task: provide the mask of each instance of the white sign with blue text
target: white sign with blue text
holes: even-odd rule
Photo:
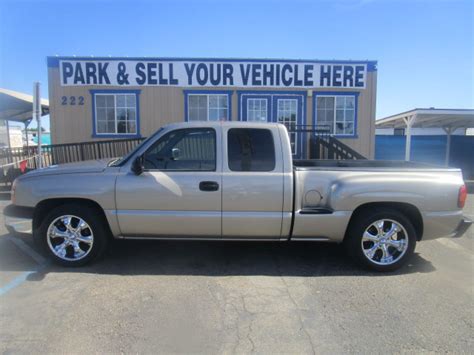
[[[228,87],[309,88],[342,88],[365,89],[367,79],[367,64],[339,63],[259,61],[171,61],[149,60],[59,60],[61,86],[81,86],[88,85],[111,86],[168,86],[191,87]]]

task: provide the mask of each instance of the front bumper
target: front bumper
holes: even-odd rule
[[[23,234],[32,235],[32,227],[34,207],[17,206],[12,204],[9,205],[4,208],[5,226],[8,231],[13,234]]]

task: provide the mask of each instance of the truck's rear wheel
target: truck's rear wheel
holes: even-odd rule
[[[415,230],[410,220],[401,213],[395,210],[387,209],[380,209],[378,210],[367,210],[367,212],[359,214],[350,226],[344,242],[347,251],[357,263],[376,271],[392,271],[397,269],[404,265],[414,253],[417,239]]]
[[[38,241],[46,251],[53,261],[64,266],[81,266],[92,261],[101,255],[105,249],[108,239],[107,232],[100,214],[93,207],[71,204],[66,204],[55,208],[50,212],[42,222],[38,230],[35,234]]]

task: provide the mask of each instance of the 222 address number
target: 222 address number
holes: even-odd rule
[[[64,96],[62,96],[61,99],[61,105],[84,105],[84,97],[82,96],[77,96],[79,97],[73,96],[68,96],[70,97]]]

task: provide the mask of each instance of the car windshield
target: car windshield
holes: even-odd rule
[[[120,158],[116,158],[109,161],[108,166],[117,167],[117,166],[121,166],[127,162],[135,153],[137,151],[151,140],[163,130],[163,128],[160,128],[160,129],[150,136],[143,141],[127,154]]]

